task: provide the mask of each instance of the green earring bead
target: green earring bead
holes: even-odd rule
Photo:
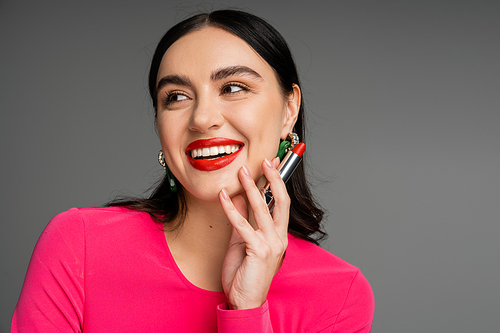
[[[166,172],[167,180],[169,184],[170,192],[173,193],[177,192],[176,180],[175,177],[170,170],[167,165],[164,158],[162,149],[159,153],[158,156],[158,161],[164,168]]]
[[[172,173],[168,167],[165,167],[167,179],[168,180],[171,193],[173,193],[177,192],[177,188],[175,178]]]
[[[286,153],[290,150],[294,148],[296,144],[300,142],[299,139],[298,135],[296,133],[290,132],[284,140],[280,143],[277,155],[278,156],[281,162]]]
[[[279,146],[279,151],[278,149],[277,158],[278,156],[281,162],[288,148],[290,147],[291,143],[288,141],[282,141]]]

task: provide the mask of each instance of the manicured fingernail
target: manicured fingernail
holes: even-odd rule
[[[225,188],[224,187],[221,191],[222,198],[227,201],[229,200],[229,196]]]
[[[273,168],[273,166],[270,161],[266,158],[264,160],[265,165],[269,168]]]
[[[278,167],[280,163],[280,159],[279,157],[275,157],[272,162],[273,162],[274,167],[277,168],[278,168]]]
[[[245,175],[249,177],[251,177],[251,175],[249,169],[244,165],[242,168]]]

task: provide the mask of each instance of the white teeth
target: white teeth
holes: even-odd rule
[[[203,157],[218,156],[216,155],[227,153],[225,154],[230,154],[235,152],[240,149],[240,145],[226,145],[224,146],[215,146],[207,148],[203,148],[193,149],[191,152],[191,156],[192,158]]]

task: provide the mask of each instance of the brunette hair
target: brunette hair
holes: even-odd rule
[[[290,49],[281,34],[267,22],[256,16],[239,10],[219,10],[193,16],[175,25],[163,36],[158,45],[152,59],[149,75],[149,92],[152,99],[156,121],[157,101],[157,76],[163,55],[172,44],[180,38],[190,32],[195,31],[207,26],[218,27],[234,34],[246,42],[273,68],[284,95],[292,92],[294,83],[300,87],[297,71]],[[288,181],[286,187],[291,200],[289,226],[289,233],[317,244],[326,234],[321,227],[324,212],[314,200],[310,191],[306,178],[303,161]],[[182,186],[178,186],[177,193],[171,193],[166,175],[148,198],[117,199],[107,204],[107,206],[121,206],[149,213],[155,220],[161,223],[170,223],[174,229],[181,224],[186,214],[186,203]],[[304,143],[304,102],[301,96],[300,108],[294,131]],[[173,220],[181,221],[176,225],[172,225]]]

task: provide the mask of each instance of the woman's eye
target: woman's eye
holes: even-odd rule
[[[239,85],[231,84],[229,85],[227,85],[222,88],[222,93],[225,94],[230,94],[239,93],[237,92],[248,90],[247,88]]]
[[[164,104],[167,106],[171,104],[176,102],[180,102],[184,100],[186,100],[189,98],[185,95],[180,93],[174,92],[170,92],[172,93],[165,93],[164,100]]]
[[[170,94],[168,100],[171,102],[175,102],[185,100],[188,98],[184,95],[180,94]]]

